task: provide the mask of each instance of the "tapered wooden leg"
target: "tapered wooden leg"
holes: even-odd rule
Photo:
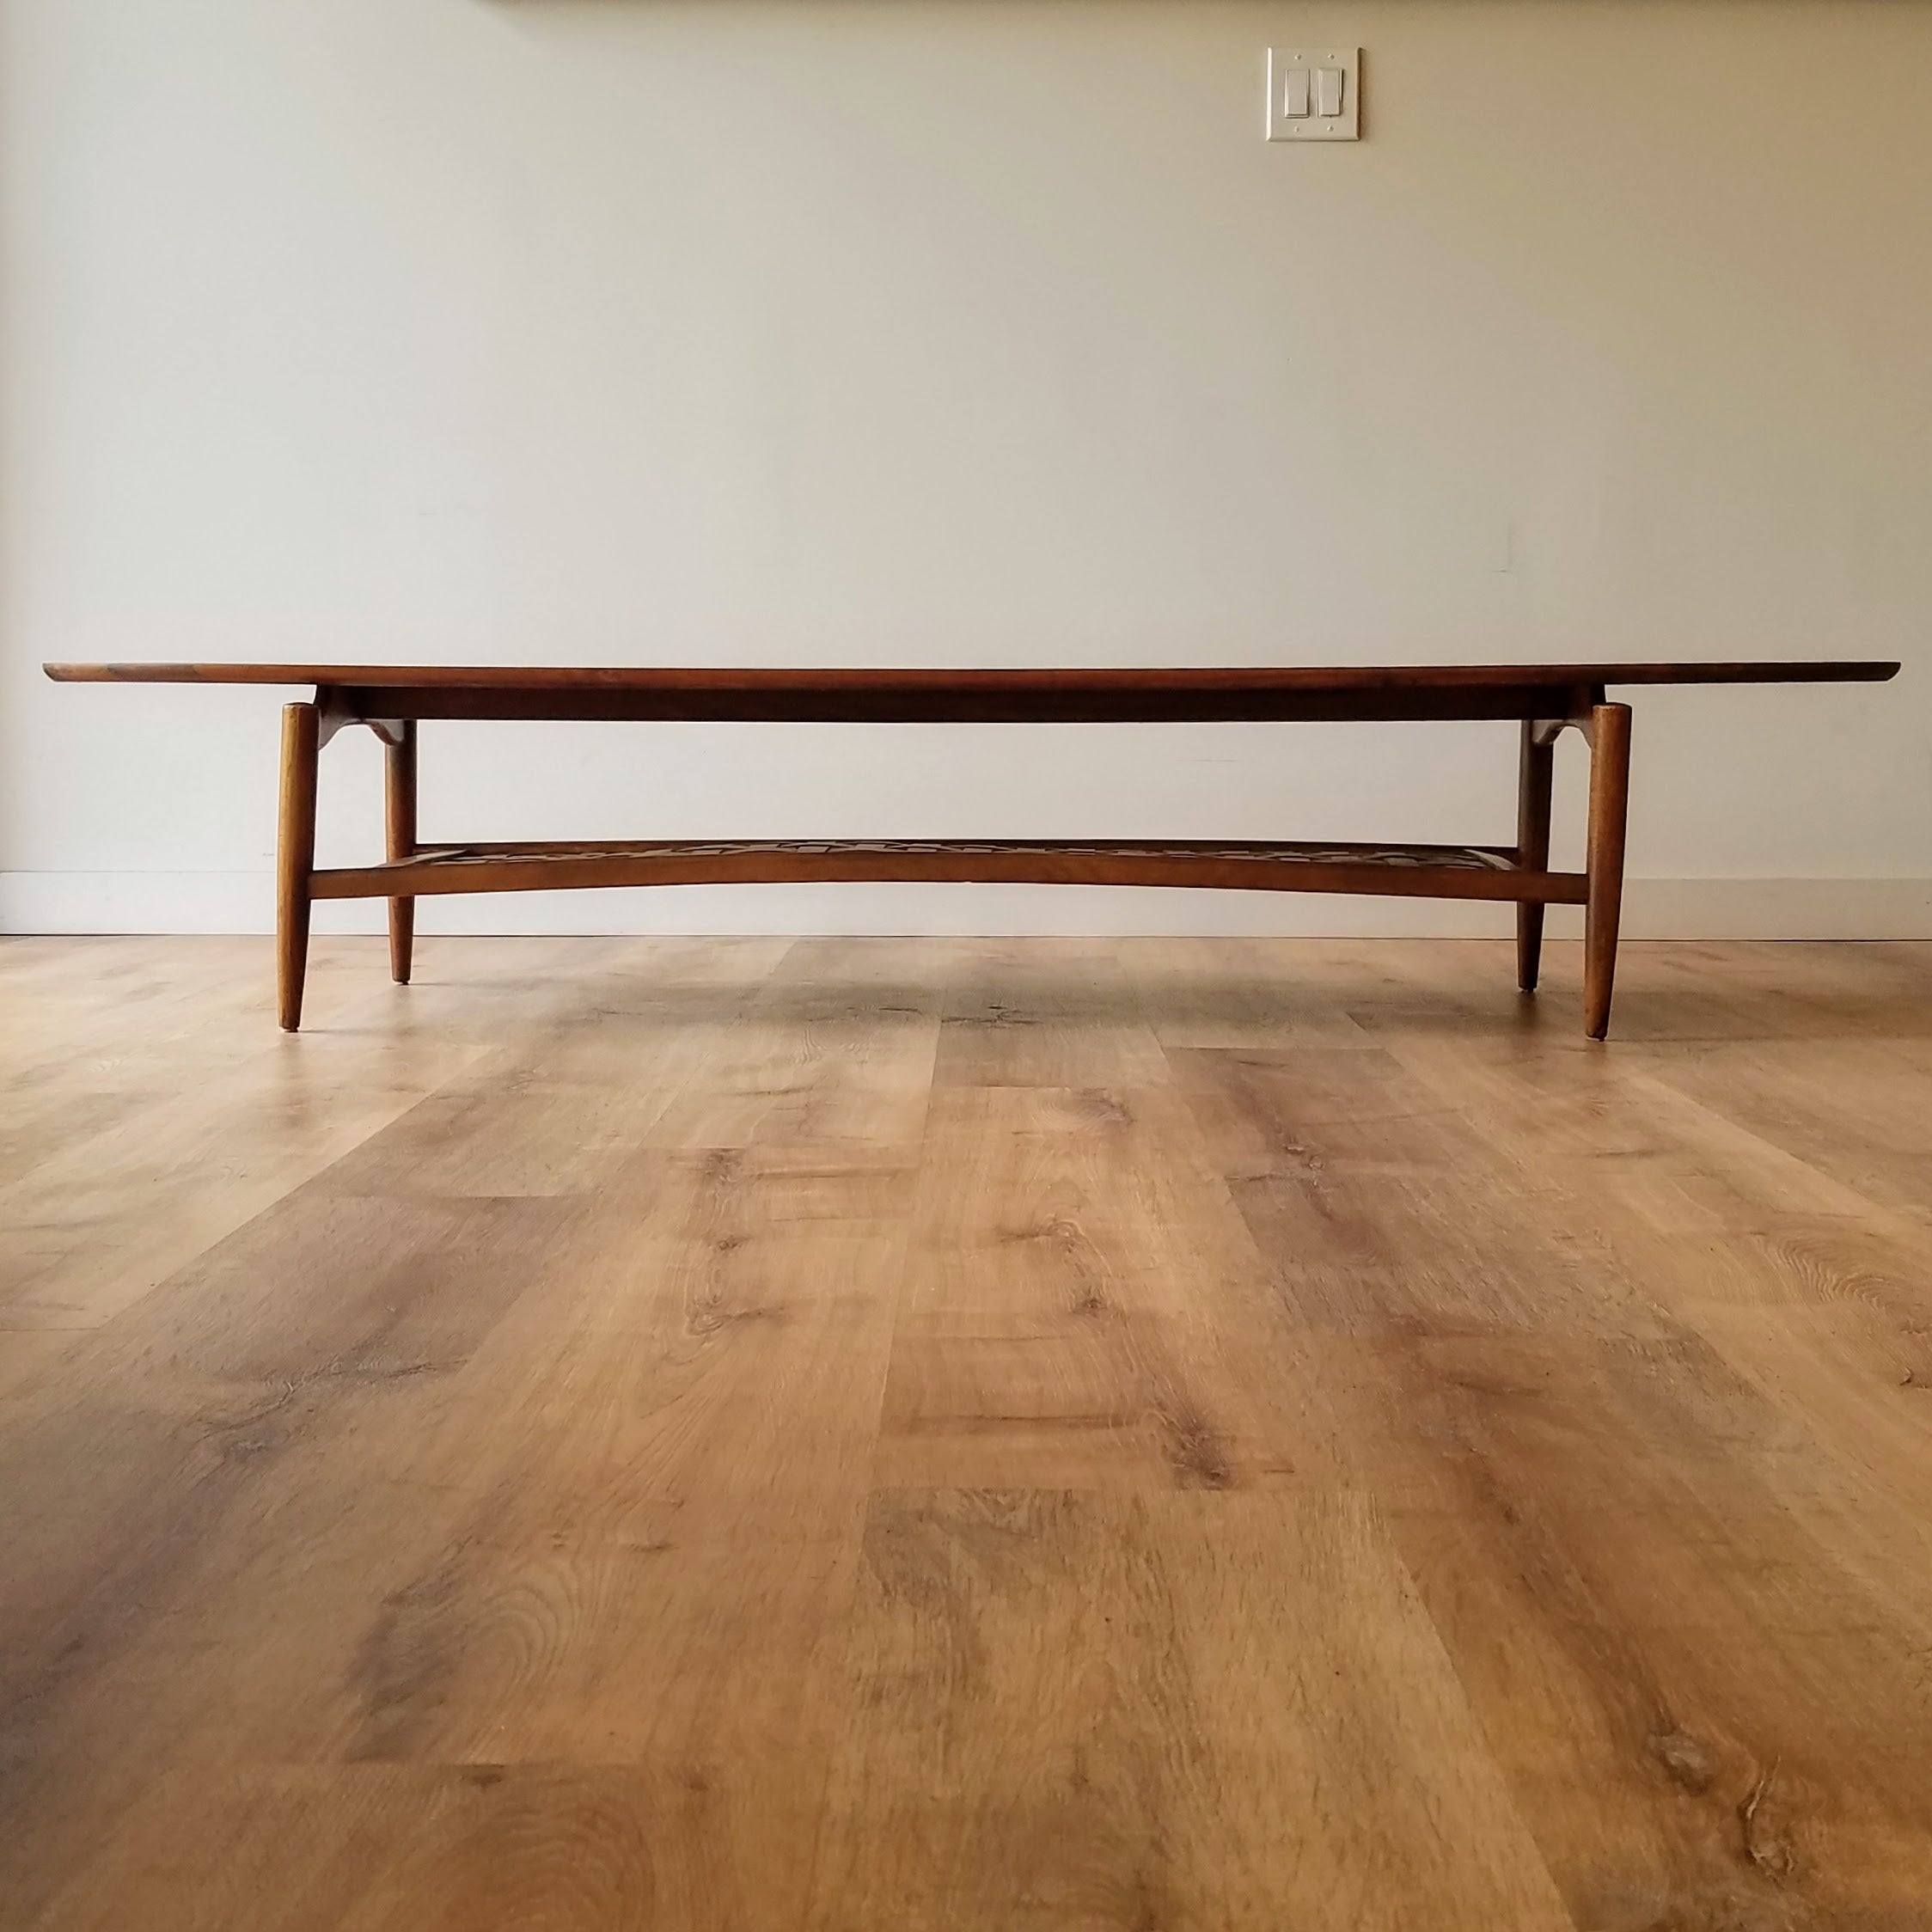
[[[282,1029],[292,1032],[299,1028],[305,978],[310,920],[310,879],[314,859],[319,712],[314,703],[293,703],[283,707],[277,877],[277,952],[278,1018]]]
[[[1585,980],[1586,1031],[1592,1039],[1602,1040],[1606,1036],[1611,1002],[1624,871],[1631,718],[1630,707],[1622,704],[1598,704],[1592,709],[1592,756],[1587,842]]]
[[[1554,745],[1539,736],[1538,721],[1525,718],[1521,726],[1517,830],[1518,861],[1525,870],[1547,871],[1550,842]],[[1517,970],[1519,990],[1526,994],[1537,990],[1546,908],[1542,902],[1519,902],[1516,908]]]
[[[413,856],[417,848],[417,724],[414,719],[401,720],[400,743],[386,743],[386,817],[388,856],[392,861]],[[390,959],[393,980],[407,985],[411,977],[414,914],[413,896],[393,897],[388,902]]]

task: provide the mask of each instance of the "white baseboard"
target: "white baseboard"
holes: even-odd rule
[[[1507,905],[1409,899],[1091,887],[930,884],[688,887],[429,898],[419,902],[419,927],[425,933],[538,934],[1131,935],[1166,934],[1345,937],[1469,937],[1504,935],[1512,925]],[[1665,938],[1932,939],[1932,878],[1730,878],[1630,880],[1623,921],[1626,937]],[[272,920],[272,882],[266,871],[212,872],[0,871],[0,933],[223,933],[268,932]],[[319,904],[315,929],[325,932],[376,932],[382,927],[379,902]],[[1551,934],[1578,931],[1574,908],[1552,908]]]

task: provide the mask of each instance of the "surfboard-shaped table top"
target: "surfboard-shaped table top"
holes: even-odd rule
[[[369,716],[691,718],[833,721],[1029,722],[1256,720],[1295,718],[1520,717],[1568,713],[1580,695],[1620,686],[1879,682],[1897,674],[1897,661],[1770,660],[1310,666],[886,668],[353,664],[286,662],[47,663],[46,675],[61,682],[305,685],[337,694],[340,710]]]

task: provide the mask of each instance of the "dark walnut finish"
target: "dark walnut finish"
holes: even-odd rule
[[[299,1026],[311,904],[315,898],[387,898],[393,975],[406,983],[411,972],[414,899],[431,894],[671,883],[923,880],[1184,886],[1489,899],[1516,902],[1519,986],[1535,991],[1546,905],[1584,906],[1586,1031],[1600,1040],[1608,1031],[1624,866],[1631,717],[1629,706],[1606,700],[1607,686],[1878,682],[1897,674],[1895,661],[1758,662],[1106,669],[944,669],[453,667],[279,663],[47,664],[47,676],[62,682],[314,685],[315,700],[284,707],[278,873],[278,1008],[284,1029]],[[424,718],[1031,724],[1503,719],[1520,723],[1518,836],[1513,847],[1135,841],[559,841],[423,845],[418,838],[416,731]],[[316,870],[313,862],[317,753],[346,724],[367,724],[386,742],[387,862],[374,866]],[[1592,760],[1586,871],[1551,872],[1548,865],[1554,743],[1572,726],[1589,742]]]

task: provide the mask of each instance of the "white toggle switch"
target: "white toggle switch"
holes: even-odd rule
[[[1269,50],[1266,134],[1269,141],[1359,139],[1360,49],[1275,49]]]

